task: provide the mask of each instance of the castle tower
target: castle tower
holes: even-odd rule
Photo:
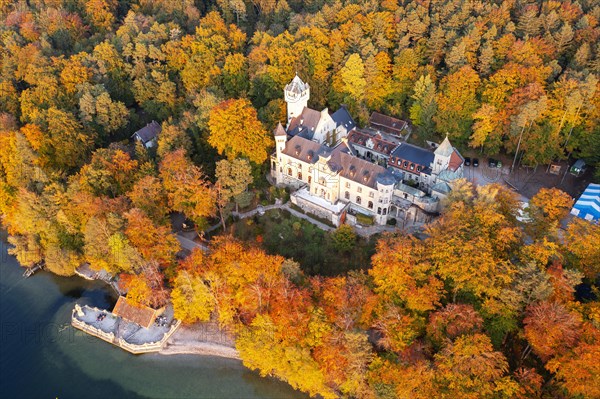
[[[449,140],[447,134],[444,140],[434,152],[434,164],[432,169],[433,175],[438,175],[440,172],[448,167],[450,160],[450,158],[454,150]]]
[[[302,81],[298,75],[296,75],[289,84],[285,86],[284,93],[284,97],[287,104],[287,121],[288,125],[292,118],[301,114],[305,106],[306,108],[310,95],[310,88],[308,84]]]

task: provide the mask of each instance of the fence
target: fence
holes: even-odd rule
[[[82,311],[82,307],[76,304],[73,310],[71,324],[75,327],[89,334],[97,337],[105,341],[120,347],[125,350],[133,354],[139,354],[153,352],[157,352],[161,350],[166,342],[181,324],[181,320],[177,320],[175,324],[164,334],[162,339],[158,341],[141,344],[133,344],[120,337],[117,340],[114,332],[107,332],[88,324],[85,322],[76,318],[76,313]],[[89,307],[87,305],[83,307],[97,311],[102,311],[101,309]]]
[[[168,332],[166,332],[161,340],[156,342],[140,344],[135,344],[129,343],[122,338],[118,338],[118,346],[127,351],[134,354],[137,354],[153,352],[157,352],[161,350],[165,343],[181,324],[181,320],[178,320],[176,324],[172,326]]]

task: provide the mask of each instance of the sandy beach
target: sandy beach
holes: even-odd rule
[[[236,359],[240,359],[239,355],[235,347],[232,337],[225,332],[217,328],[214,324],[208,323],[199,323],[189,326],[182,326],[170,337],[165,346],[159,353],[164,355],[187,354],[191,354],[222,357]]]

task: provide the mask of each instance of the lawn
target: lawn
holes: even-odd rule
[[[278,254],[297,261],[304,272],[310,275],[321,275],[330,276],[343,274],[351,270],[366,269],[370,266],[370,259],[374,252],[376,239],[366,240],[358,237],[353,248],[347,251],[337,250],[332,239],[332,233],[325,232],[307,221],[295,217],[285,210],[269,210],[263,215],[241,220],[234,223],[232,230],[235,237],[245,241],[260,244],[269,254]]]

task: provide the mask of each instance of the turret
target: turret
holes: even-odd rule
[[[437,175],[443,170],[447,168],[450,161],[450,158],[454,150],[449,140],[447,134],[444,140],[434,152],[434,157],[433,174]]]
[[[306,107],[310,96],[310,88],[308,84],[302,81],[298,75],[296,75],[289,84],[285,86],[284,93],[284,97],[287,104],[287,123],[289,123],[291,119],[301,114],[303,109]]]
[[[281,123],[279,121],[278,125],[274,131],[274,137],[276,145],[276,151],[277,157],[279,160],[279,156],[284,149],[287,141],[287,134]]]

